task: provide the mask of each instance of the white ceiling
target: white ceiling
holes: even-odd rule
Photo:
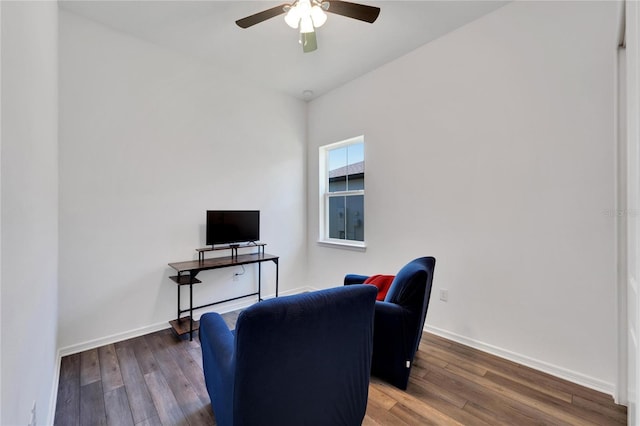
[[[301,99],[314,98],[409,52],[504,5],[507,1],[449,1],[351,0],[382,8],[376,23],[371,24],[329,13],[327,23],[317,30],[318,50],[304,54],[298,42],[298,32],[286,25],[281,15],[247,29],[241,29],[234,24],[236,20],[287,1],[159,1],[149,0],[127,1],[65,1],[59,2],[61,8],[101,23],[119,31],[198,58],[228,72],[250,79],[263,86],[279,90]],[[313,91],[312,95],[303,93],[307,90]]]

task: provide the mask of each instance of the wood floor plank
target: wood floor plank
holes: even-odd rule
[[[571,393],[551,387],[547,387],[538,382],[534,382],[530,380],[525,379],[518,375],[508,370],[502,370],[493,368],[489,370],[492,374],[499,375],[510,380],[514,381],[548,395],[551,397],[570,403],[573,397]],[[522,371],[522,368],[518,368],[518,371]]]
[[[112,344],[98,348],[99,361],[103,390],[105,394],[124,385],[123,379],[121,373],[119,363],[116,355],[115,346]]]
[[[136,424],[150,418],[157,418],[157,412],[136,358],[134,350],[132,345],[116,345],[116,353],[128,398],[133,420]]]
[[[203,408],[203,404],[193,386],[183,373],[173,355],[173,346],[181,344],[173,338],[168,329],[148,336],[146,340],[149,347],[153,352],[161,371],[164,376],[180,407],[187,419],[190,425],[194,426],[201,425],[206,426],[212,424],[214,420],[210,410]],[[168,334],[171,338],[171,340],[165,338]]]
[[[205,384],[203,371],[199,364],[193,358],[190,351],[186,349],[191,345],[180,343],[175,345],[175,337],[171,334],[166,333],[162,334],[158,333],[162,339],[163,343],[167,346],[169,353],[180,369],[185,378],[187,379],[198,396],[202,404],[210,404],[210,399]]]
[[[174,395],[161,372],[157,370],[144,375],[144,377],[156,408],[160,422],[164,425],[190,426]]]
[[[79,421],[80,425],[91,425],[102,426],[107,424],[104,400],[104,396],[101,383],[100,381],[94,381],[80,387],[80,406]]]
[[[64,356],[61,358],[60,381],[65,382],[76,382],[79,386],[80,376],[80,353]]]
[[[411,378],[407,391],[411,393],[425,403],[464,425],[472,426],[494,426],[464,410],[467,400],[444,390],[431,385],[421,378]]]
[[[460,423],[429,405],[421,403],[416,396],[398,389],[393,386],[376,379],[372,378],[372,382],[376,384],[381,391],[397,401],[398,403],[408,407],[418,415],[438,425],[462,425]]]
[[[365,415],[364,420],[363,418],[362,426],[380,426],[380,424],[371,417],[369,415]]]
[[[375,419],[377,424],[386,425],[409,426],[416,423],[407,423],[392,413],[389,409],[393,407],[386,408],[386,406],[382,404],[379,404],[377,400],[373,399],[369,399],[367,406],[367,414],[370,418]]]
[[[188,348],[187,351],[190,355],[192,359],[196,362],[200,369],[201,370],[203,370],[203,365],[202,354],[201,349],[197,348]]]
[[[413,410],[413,407],[407,406],[401,403],[398,403],[391,408],[391,413],[394,417],[399,419],[405,424],[411,425],[430,426],[435,426],[442,425],[441,419],[437,419],[433,418],[425,417],[421,414]],[[386,425],[394,425],[393,421],[383,423]]]
[[[156,415],[150,418],[148,418],[135,424],[135,426],[157,426],[162,424],[161,420],[160,419],[157,414]]]
[[[139,367],[143,375],[148,374],[157,370],[158,366],[154,355],[149,348],[145,339],[145,336],[141,336],[131,340],[130,344],[132,345]]]
[[[382,392],[376,387],[370,385],[369,389],[368,398],[369,403],[374,402],[379,406],[383,407],[386,410],[390,410],[397,402],[396,400],[390,397],[386,394]]]
[[[466,398],[458,394],[451,392],[448,390],[428,382],[422,377],[411,376],[410,379],[411,393],[418,396],[427,403],[438,403],[437,399],[456,408],[462,409],[467,402]]]
[[[571,389],[569,392],[575,397],[580,397],[605,407],[609,407],[625,413],[627,413],[627,407],[615,404],[612,396],[601,392],[568,382],[568,381],[555,378],[557,382],[560,381]],[[550,376],[546,372],[544,376]]]
[[[107,424],[110,426],[133,426],[134,424],[130,406],[128,400],[127,394],[124,385],[120,387],[104,393],[105,408]]]
[[[472,360],[480,366],[482,366],[487,369],[495,368],[502,369],[516,369],[522,366],[521,365],[513,361],[508,360],[489,353],[480,351],[476,349],[461,344],[457,342],[450,341],[450,345],[446,350],[452,354],[454,354]]]
[[[614,422],[623,425],[627,424],[627,412],[626,407],[618,406],[612,406],[612,404],[602,404],[580,396],[574,395],[572,400],[572,404],[577,407],[590,413],[602,416],[604,423]]]
[[[420,345],[420,350],[424,349],[423,344],[431,346],[432,345],[438,345],[447,348],[452,347],[450,346],[454,343],[450,340],[432,333],[423,332]]]
[[[417,365],[426,366],[434,365],[443,368],[448,364],[448,361],[443,360],[433,355],[429,352],[419,351],[415,354],[417,355],[414,361],[414,365],[417,361]]]
[[[92,349],[82,352],[80,355],[80,385],[82,386],[101,380],[101,375],[99,362],[98,349]]]

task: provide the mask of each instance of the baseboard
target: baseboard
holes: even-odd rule
[[[127,331],[106,336],[80,343],[72,345],[59,349],[60,357],[66,356],[92,349],[102,346],[137,337],[165,329],[170,327],[168,321],[163,321],[163,322]]]
[[[59,349],[56,355],[55,368],[52,386],[50,401],[47,420],[45,424],[48,425],[54,425],[56,407],[57,405],[57,396],[58,392],[59,382],[61,363],[61,357]]]
[[[615,397],[616,386],[612,383],[606,382],[562,367],[542,361],[505,349],[492,345],[435,327],[429,326],[425,326],[424,330],[428,332],[456,342],[526,366],[549,374],[554,376],[604,393]]]

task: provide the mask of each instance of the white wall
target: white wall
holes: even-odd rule
[[[624,272],[625,286],[628,303],[627,307],[628,317],[627,330],[628,334],[627,347],[628,351],[627,368],[628,425],[638,424],[638,401],[640,382],[640,354],[639,347],[640,316],[639,312],[640,300],[638,289],[640,278],[640,263],[638,257],[640,250],[640,227],[638,223],[640,216],[640,59],[640,6],[637,1],[626,1],[625,50],[625,68],[624,73],[627,92],[625,97],[626,127],[624,134],[626,138],[625,151],[627,163],[626,172],[627,181],[625,199],[625,210],[621,210],[621,217],[626,223],[627,264]]]
[[[616,378],[615,229],[614,225],[615,191],[614,86],[616,35],[615,5],[607,2],[514,2],[310,103],[308,113],[310,142],[308,150],[309,284],[322,288],[340,284],[345,273],[394,273],[410,259],[428,254],[437,257],[432,301],[427,318],[427,327],[447,336],[612,393]],[[320,246],[316,242],[318,225],[318,146],[365,134],[366,180],[366,253]],[[437,300],[440,288],[449,290],[448,303]]]
[[[167,263],[197,258],[195,249],[204,246],[204,226],[206,209],[261,209],[261,240],[267,243],[267,252],[280,255],[280,292],[302,287],[306,259],[305,164],[306,159],[304,103],[254,86],[189,58],[114,31],[62,10],[60,14],[60,344],[64,354],[98,342],[165,326],[176,316],[176,289]],[[255,265],[237,283],[231,280],[238,268],[204,272],[198,277],[207,283],[194,289],[196,303],[225,299],[255,287]],[[266,263],[263,268],[263,294],[275,293],[275,267]]]
[[[2,169],[1,165],[2,151],[2,83],[1,85],[2,77],[2,6],[0,3],[0,267],[2,260],[2,207],[2,193],[1,189],[2,181]],[[2,339],[0,335],[0,422],[2,419],[2,372],[3,368],[2,357]],[[0,330],[2,330],[2,274],[0,269]]]
[[[36,419],[39,424],[52,421],[47,411],[56,390],[56,367],[58,245],[57,68],[57,6],[55,2],[1,2],[2,95],[1,212],[2,245],[1,264],[2,297],[1,302],[2,417],[0,424],[7,425],[28,424],[31,419],[32,403],[37,402]]]

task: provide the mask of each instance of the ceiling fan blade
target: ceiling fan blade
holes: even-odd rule
[[[252,15],[238,20],[236,22],[237,25],[242,28],[247,28],[257,24],[274,17],[285,13],[284,7],[289,5],[285,3]]]
[[[380,8],[346,1],[336,0],[330,0],[327,12],[329,12],[347,17],[371,23],[375,22],[380,12]]]
[[[308,33],[300,33],[300,41],[302,45],[304,53],[308,53],[317,49],[317,44],[316,31]]]

